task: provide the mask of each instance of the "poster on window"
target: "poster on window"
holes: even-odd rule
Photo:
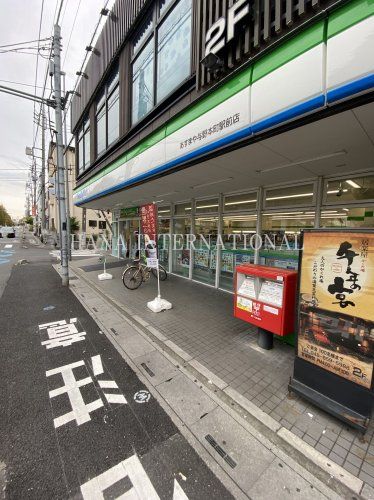
[[[205,249],[196,249],[194,252],[194,267],[197,268],[204,269],[208,269],[209,267],[209,250]]]
[[[299,294],[299,322],[297,351],[299,357],[324,369],[360,385],[370,389],[372,383],[374,352],[374,231],[341,231],[304,231]]]
[[[221,271],[233,274],[233,262],[234,254],[231,252],[222,252],[221,259]]]

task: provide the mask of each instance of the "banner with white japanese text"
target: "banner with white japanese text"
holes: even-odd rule
[[[372,384],[374,353],[374,231],[326,230],[304,231],[302,258],[300,269],[298,350],[298,356],[305,360],[355,383],[370,389]]]

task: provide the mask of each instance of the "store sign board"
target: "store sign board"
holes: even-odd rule
[[[127,207],[120,210],[120,216],[121,218],[130,217],[135,217],[139,215],[139,207]]]
[[[297,354],[300,358],[368,389],[372,387],[374,348],[374,233],[361,231],[324,231],[304,232],[299,293],[299,316]]]
[[[207,32],[206,39],[205,56],[211,53],[217,54],[227,43],[234,39],[235,33],[235,28],[238,22],[242,20],[250,13],[249,0],[238,0],[227,10],[227,16],[219,18],[210,28]]]
[[[140,211],[141,225],[143,235],[147,235],[150,240],[157,241],[157,205],[153,203],[149,203],[140,207]]]
[[[171,161],[216,142],[247,127],[250,127],[250,88],[248,86],[229,98],[219,105],[213,108],[168,136],[165,138],[166,150],[166,160]]]

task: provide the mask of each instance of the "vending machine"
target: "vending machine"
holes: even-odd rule
[[[269,350],[273,345],[273,334],[280,336],[287,336],[295,331],[297,272],[295,271],[260,265],[248,264],[236,267],[235,280],[235,287],[234,316],[258,327],[259,335],[258,342],[259,346]]]

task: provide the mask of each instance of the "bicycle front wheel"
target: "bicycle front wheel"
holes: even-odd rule
[[[125,287],[131,290],[134,290],[138,288],[142,282],[143,278],[141,271],[138,267],[134,266],[131,266],[125,270],[122,276],[122,280]]]
[[[167,278],[167,273],[163,266],[159,265],[159,273],[160,281],[165,281]],[[157,270],[156,268],[152,268],[151,271],[155,278],[157,278]]]

